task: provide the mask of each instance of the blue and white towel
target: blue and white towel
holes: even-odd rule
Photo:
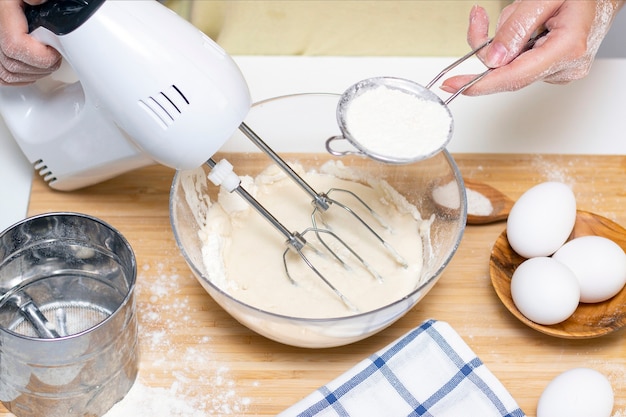
[[[524,413],[501,383],[487,368],[450,325],[442,321],[429,320],[391,344],[360,363],[333,381],[320,388],[293,406],[281,413],[280,417],[303,416],[399,417],[404,416],[445,417],[525,417]]]

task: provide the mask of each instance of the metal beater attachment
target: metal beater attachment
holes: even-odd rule
[[[230,192],[235,192],[247,202],[286,238],[287,249],[283,253],[283,263],[288,278],[293,284],[297,284],[290,273],[287,258],[289,251],[297,253],[302,260],[342,301],[351,311],[358,311],[354,304],[328,280],[305,254],[305,249],[321,255],[320,251],[303,237],[308,233],[313,233],[317,236],[324,234],[337,241],[339,245],[345,248],[359,260],[363,262],[356,252],[340,238],[330,230],[311,227],[301,232],[291,232],[261,204],[241,186],[241,181],[239,177],[233,170],[233,166],[225,159],[216,162],[212,159],[208,159],[207,164],[211,169],[208,178],[214,185],[223,187]],[[328,250],[334,259],[341,259],[325,242],[324,247]]]
[[[330,197],[330,193],[343,193],[351,197],[361,206],[382,226],[387,229],[389,228],[380,216],[356,194],[348,190],[336,188],[331,189],[325,193],[319,193],[314,189],[302,178],[270,147],[249,127],[244,122],[240,126],[240,131],[246,136],[267,155],[301,188],[312,198],[312,204],[314,209],[311,215],[313,230],[320,230],[316,221],[316,214],[322,214],[326,212],[333,206],[339,207],[347,212],[363,226],[369,233],[396,262],[404,268],[408,266],[406,260],[367,223],[360,215],[347,205],[337,200]],[[382,277],[362,258],[358,257],[359,261],[366,267],[375,278],[382,281]],[[330,250],[319,234],[318,236],[320,242]],[[329,224],[324,223],[326,230],[333,230]],[[336,256],[337,260],[346,266],[346,264],[340,257]],[[330,251],[335,255],[335,251]]]

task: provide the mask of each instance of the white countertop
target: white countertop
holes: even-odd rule
[[[448,148],[451,152],[506,153],[621,154],[626,154],[626,140],[621,120],[624,116],[623,105],[626,95],[626,59],[607,59],[597,59],[591,72],[585,79],[563,86],[538,83],[518,92],[479,97],[458,97],[450,105],[455,125],[454,136]],[[419,58],[317,57],[286,57],[244,56],[235,58],[246,78],[254,101],[298,93],[341,93],[352,84],[362,79],[374,76],[393,76],[411,79],[424,85],[455,58]],[[33,174],[31,165],[24,158],[4,125],[0,122],[0,231],[25,216]],[[454,73],[480,71],[484,68],[475,60],[466,64]],[[448,95],[442,92],[441,97],[445,99]]]

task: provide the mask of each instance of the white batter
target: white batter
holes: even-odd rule
[[[417,209],[383,180],[356,178],[353,172],[339,163],[330,162],[324,165],[318,173],[298,171],[300,175],[318,192],[326,192],[334,187],[352,190],[377,212],[388,225],[388,231],[362,209],[362,205],[344,193],[331,192],[330,197],[339,200],[360,214],[409,264],[404,268],[393,255],[345,210],[334,204],[325,215],[330,228],[375,269],[382,278],[381,283],[332,237],[322,236],[350,266],[349,270],[333,259],[318,241],[312,232],[305,233],[303,237],[325,253],[322,257],[308,249],[305,254],[327,279],[361,312],[369,311],[389,304],[414,290],[420,283],[423,264],[422,235],[428,233],[431,221],[423,221]],[[201,233],[205,266],[213,283],[237,299],[261,309],[289,316],[323,318],[355,314],[292,250],[288,255],[288,268],[297,285],[289,282],[283,263],[286,238],[281,234],[236,194],[221,190],[217,204],[213,204],[207,214],[206,227]],[[267,208],[291,232],[303,232],[311,225],[312,199],[276,166],[271,166],[256,178],[242,177],[242,186]],[[317,226],[325,227],[320,221]]]

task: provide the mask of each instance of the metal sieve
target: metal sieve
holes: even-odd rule
[[[32,217],[16,224],[0,234],[0,399],[9,410],[18,417],[35,416],[100,416],[126,395],[136,378],[138,365],[137,330],[134,296],[136,265],[134,254],[128,242],[112,227],[95,218],[75,213],[51,213]]]
[[[477,75],[444,101],[436,94],[431,91],[432,86],[450,71],[477,53],[491,43],[491,39],[469,52],[446,67],[425,86],[410,80],[392,77],[373,77],[358,82],[349,87],[340,97],[336,111],[337,122],[342,134],[338,136],[333,136],[326,140],[326,150],[334,156],[359,155],[366,156],[385,163],[400,164],[410,163],[429,158],[444,149],[452,138],[453,130],[453,118],[448,106],[451,101],[471,87],[496,68],[488,68]],[[390,152],[371,149],[363,143],[362,139],[352,133],[346,117],[347,112],[354,100],[365,93],[381,87],[402,92],[422,102],[434,104],[441,107],[450,117],[449,125],[442,125],[441,129],[446,129],[436,142],[422,151],[416,153],[410,152]],[[545,30],[534,36],[527,42],[519,53],[523,53],[533,48],[538,40],[548,34],[549,30]],[[413,142],[425,141],[428,132],[419,129],[411,132],[413,136],[406,139]],[[346,150],[338,147],[337,142],[346,140],[350,146]],[[382,105],[378,105],[373,109],[382,112],[389,111]],[[389,144],[383,142],[387,139],[381,136],[380,141],[384,146]],[[395,122],[391,118],[389,122]],[[416,113],[415,118],[419,117]]]

